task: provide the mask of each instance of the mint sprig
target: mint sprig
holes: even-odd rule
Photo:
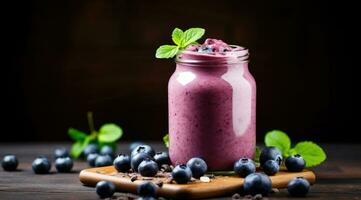
[[[168,58],[172,58],[176,55],[182,50],[186,48],[188,45],[193,44],[197,44],[196,41],[200,39],[204,34],[205,33],[205,29],[201,28],[191,28],[185,31],[183,31],[179,28],[175,28],[172,33],[172,39],[175,44],[176,45],[163,45],[159,47],[156,51],[155,57],[158,58],[164,59]]]
[[[167,148],[169,147],[169,134],[165,134],[167,135],[164,135],[163,140],[164,143]]]
[[[303,157],[306,162],[306,167],[311,167],[316,166],[320,164],[325,161],[327,156],[326,155],[323,149],[318,145],[314,143],[309,141],[305,141],[297,143],[294,148],[291,148],[291,141],[288,135],[285,133],[281,131],[277,130],[273,130],[273,131],[268,132],[265,137],[265,142],[266,146],[273,146],[278,148],[282,153],[284,157],[287,157],[295,154],[299,154]]]
[[[86,146],[91,143],[96,143],[100,145],[100,146],[107,145],[111,146],[115,149],[116,146],[115,143],[118,139],[120,139],[123,134],[123,132],[121,128],[117,125],[112,123],[102,125],[98,132],[96,131],[94,127],[93,116],[91,112],[88,112],[88,121],[90,130],[90,134],[87,134],[83,132],[73,128],[69,128],[68,130],[68,134],[74,141],[74,142],[71,148],[70,153],[72,157],[77,158],[81,155]]]

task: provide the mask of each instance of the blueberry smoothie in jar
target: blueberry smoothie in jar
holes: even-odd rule
[[[255,151],[256,113],[256,84],[248,69],[248,59],[249,55],[247,49],[236,45],[229,45],[220,40],[212,39],[207,39],[204,44],[189,46],[178,54],[176,58],[176,69],[169,81],[168,88],[169,124],[169,152],[171,160],[174,165],[187,163],[188,160],[194,157],[202,157],[207,163],[209,170],[231,170],[235,161],[242,157],[253,158]]]

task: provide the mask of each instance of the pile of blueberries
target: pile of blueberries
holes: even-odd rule
[[[99,151],[98,145],[94,144],[90,144],[84,149],[83,154],[90,166],[97,167],[113,165],[118,172],[127,173],[137,172],[144,177],[155,177],[160,171],[165,172],[170,172],[172,180],[179,184],[185,184],[191,181],[192,178],[202,180],[207,171],[207,163],[201,158],[196,157],[192,158],[185,164],[178,165],[173,168],[169,156],[167,152],[155,152],[151,146],[141,143],[132,143],[130,147],[131,155],[119,154],[114,160],[114,152],[112,146],[102,146]],[[304,159],[298,154],[283,159],[281,152],[275,147],[266,147],[261,152],[259,160],[263,172],[256,172],[256,164],[251,158],[241,158],[234,163],[234,172],[239,176],[244,178],[244,184],[240,191],[242,195],[260,195],[267,196],[272,190],[272,184],[269,177],[278,173],[283,162],[289,172],[300,172],[305,168],[306,164]],[[73,165],[73,161],[70,157],[66,148],[59,148],[54,151],[55,162],[55,166],[58,172],[71,172]],[[288,183],[287,189],[290,195],[298,197],[305,196],[308,192],[310,188],[309,182],[302,177],[296,177]],[[143,183],[138,186],[137,191],[140,196],[139,200],[150,200],[155,199],[156,195],[157,185],[149,181]],[[41,156],[33,160],[32,168],[35,174],[48,174],[51,168],[51,163],[48,158]],[[111,182],[105,181],[101,181],[96,184],[96,193],[102,198],[112,197],[115,191],[115,185]],[[13,155],[6,155],[3,159],[1,164],[4,170],[9,171],[16,171],[18,164],[18,159]]]
[[[256,172],[256,165],[254,161],[248,158],[242,158],[234,163],[234,169],[235,173],[241,177],[245,178],[243,187],[241,193],[249,195],[258,195],[256,194],[266,195],[272,191],[272,184],[270,178],[267,176],[272,176],[279,172],[283,159],[281,152],[275,147],[267,147],[262,150],[259,158],[261,167],[264,173],[260,173]],[[302,177],[296,177],[289,182],[287,189],[291,196],[300,197],[305,196],[308,192],[310,187],[310,183]],[[286,158],[284,163],[288,171],[295,172],[301,172],[305,168],[306,164],[304,159],[300,155],[296,154]]]

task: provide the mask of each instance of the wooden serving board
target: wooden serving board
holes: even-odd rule
[[[194,180],[187,184],[177,184],[169,181],[170,174],[162,175],[157,176],[151,180],[148,178],[138,175],[136,180],[132,183],[131,178],[132,174],[122,173],[118,173],[113,166],[106,166],[108,167],[91,168],[82,170],[79,176],[80,180],[84,185],[95,186],[97,182],[104,180],[112,182],[115,184],[118,191],[136,193],[136,189],[138,185],[145,181],[151,181],[156,183],[163,182],[163,185],[157,189],[157,195],[170,198],[183,199],[190,199],[207,198],[227,195],[235,193],[241,188],[244,179],[236,176],[216,176],[210,179],[211,181],[207,183],[199,180]],[[283,188],[287,187],[288,182],[295,177],[305,177],[312,185],[315,181],[316,177],[312,171],[306,170],[302,172],[293,172],[281,171],[274,176],[269,176],[272,182],[273,188]]]

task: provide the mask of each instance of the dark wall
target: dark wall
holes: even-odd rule
[[[344,6],[340,3],[277,0],[273,1],[185,1],[170,3],[170,1],[101,1],[65,1],[45,1],[13,2],[8,8],[8,18],[4,29],[8,35],[5,40],[9,47],[6,54],[9,62],[2,66],[3,106],[3,114],[2,126],[5,133],[1,141],[42,141],[67,140],[66,129],[71,126],[87,131],[86,111],[94,111],[96,126],[106,122],[114,122],[122,126],[125,132],[124,139],[159,140],[167,131],[167,82],[175,67],[173,60],[158,60],[154,58],[155,49],[160,45],[171,42],[170,35],[174,27],[186,28],[193,27],[202,27],[206,29],[206,37],[219,38],[227,42],[248,47],[251,52],[251,71],[257,81],[258,91],[257,114],[257,129],[258,139],[262,140],[264,133],[271,129],[283,129],[296,139],[310,139],[318,141],[353,141],[358,136],[353,132],[353,66],[347,53],[346,40],[348,36]]]

